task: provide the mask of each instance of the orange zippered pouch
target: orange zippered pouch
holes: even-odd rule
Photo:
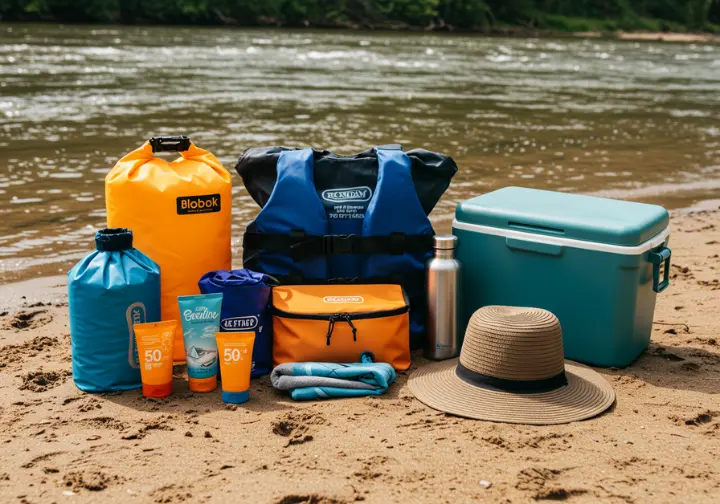
[[[298,285],[274,287],[272,298],[273,332],[273,355],[274,365],[291,362],[325,362],[342,363],[359,362],[361,353],[371,351],[376,362],[386,362],[398,370],[407,370],[410,365],[409,332],[409,302],[401,286],[388,284],[376,285],[348,284],[330,285]]]

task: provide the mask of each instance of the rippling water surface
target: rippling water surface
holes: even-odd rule
[[[509,184],[606,195],[660,203],[673,208],[720,194],[720,50],[719,46],[570,39],[516,39],[420,34],[140,27],[99,27],[0,24],[0,274],[2,282],[63,272],[91,248],[94,231],[104,225],[103,178],[116,160],[154,134],[187,134],[200,146],[214,152],[230,170],[245,147],[267,145],[310,146],[351,154],[377,144],[400,142],[407,148],[422,147],[453,155],[461,170],[431,217],[441,227],[446,227],[458,200]],[[233,245],[238,250],[244,225],[258,210],[234,174]]]

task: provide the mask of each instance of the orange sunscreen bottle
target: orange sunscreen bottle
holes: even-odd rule
[[[220,359],[220,363],[222,394],[222,400],[227,403],[239,404],[248,401],[249,397],[250,376],[252,364],[252,358],[255,332],[217,332],[216,337]]]
[[[172,391],[172,382],[174,335],[178,325],[178,320],[133,324],[139,355],[143,396],[153,398],[162,398],[170,395]]]

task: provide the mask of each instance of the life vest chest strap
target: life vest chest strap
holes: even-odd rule
[[[383,236],[334,235],[314,236],[301,235],[297,233],[285,234],[270,234],[246,232],[243,239],[243,247],[247,250],[289,251],[294,261],[300,261],[317,256],[330,256],[346,254],[389,254],[398,255],[411,252],[431,252],[433,244],[433,235],[407,235],[403,233],[393,233]]]

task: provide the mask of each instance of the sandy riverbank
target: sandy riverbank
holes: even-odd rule
[[[24,503],[159,502],[347,503],[352,502],[526,502],[546,499],[579,502],[717,502],[720,497],[720,309],[720,211],[714,210],[672,216],[673,279],[670,289],[658,297],[652,343],[647,353],[629,368],[599,370],[617,389],[617,406],[599,418],[566,426],[532,427],[486,423],[451,417],[425,407],[409,394],[404,373],[385,397],[296,404],[272,389],[267,378],[252,383],[252,401],[240,407],[227,407],[217,394],[192,394],[178,378],[173,396],[166,400],[147,400],[137,391],[116,395],[87,395],[74,388],[70,374],[70,345],[62,277],[0,287],[0,501]]]
[[[614,35],[619,39],[623,40],[646,41],[655,41],[679,43],[701,43],[720,44],[720,35],[705,33],[676,33],[654,32],[618,32]]]
[[[571,35],[582,38],[614,38],[622,40],[680,43],[691,43],[720,44],[720,35],[708,33],[686,33],[664,32],[624,32],[622,31],[605,33],[597,31],[591,32],[576,32]]]

